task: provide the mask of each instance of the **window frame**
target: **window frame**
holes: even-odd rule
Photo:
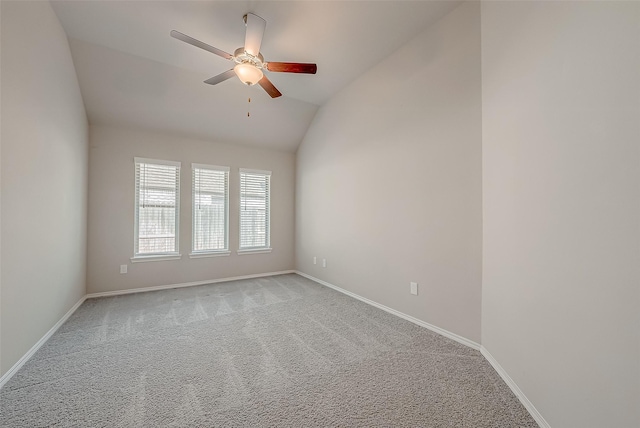
[[[243,168],[239,168],[239,185],[238,216],[238,247],[237,254],[239,255],[265,253],[269,253],[272,251],[271,242],[271,182],[272,171],[262,170]],[[242,186],[242,174],[250,174],[263,175],[268,177],[268,186],[266,197],[267,202],[266,211],[266,228],[265,245],[256,247],[242,247],[242,197],[243,193]]]
[[[230,167],[226,166],[212,165],[193,163],[191,164],[192,190],[192,201],[191,205],[192,209],[192,235],[191,251],[189,255],[190,258],[200,258],[207,257],[226,256],[230,255],[229,217],[229,207]],[[196,234],[195,222],[196,210],[196,197],[195,179],[196,169],[202,169],[225,172],[226,178],[224,203],[225,221],[224,230],[225,248],[212,250],[195,250]]]
[[[181,162],[148,158],[134,157],[134,255],[129,259],[133,262],[176,260],[181,259],[180,248],[180,200]],[[139,211],[140,183],[138,179],[138,169],[140,164],[144,164],[168,166],[172,166],[177,168],[176,175],[175,197],[176,202],[174,207],[175,213],[175,221],[174,228],[175,242],[174,251],[150,253],[139,253],[139,222],[140,224]]]

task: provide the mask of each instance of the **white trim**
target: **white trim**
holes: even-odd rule
[[[243,168],[239,168],[239,172],[242,173],[255,174],[272,176],[272,171],[263,170],[251,169]]]
[[[493,367],[500,376],[538,424],[542,428],[550,428],[549,424],[513,380],[486,348],[481,345],[480,352]]]
[[[0,378],[0,390],[21,368],[28,361],[87,299],[136,293],[194,286],[246,279],[295,273],[323,285],[375,307],[419,325],[471,348],[478,350],[492,366],[531,415],[541,428],[551,428],[549,424],[508,374],[486,348],[473,341],[383,305],[297,270],[287,270],[276,272],[264,273],[177,284],[156,286],[142,288],[104,292],[86,294],[26,353]]]
[[[356,294],[297,270],[296,269],[295,273],[323,285],[378,308],[426,328],[448,338],[479,351],[492,366],[531,415],[541,428],[551,428],[549,424],[508,374],[493,357],[485,347],[475,342],[451,332],[418,319],[363,297]]]
[[[230,167],[226,166],[210,165],[207,164],[191,163],[192,169],[202,169],[213,170],[217,171],[230,172]]]
[[[340,292],[361,301],[416,324],[469,347],[476,350],[481,350],[481,345],[473,341],[426,322],[368,299],[329,283],[299,271],[294,272],[311,280]]]
[[[146,262],[161,261],[180,260],[182,256],[181,254],[169,254],[165,255],[155,255],[145,256],[141,255],[132,257],[130,259],[132,263]]]
[[[0,378],[0,390],[22,367],[49,339],[87,299],[100,297],[121,295],[174,288],[178,288],[208,284],[230,281],[263,277],[295,273],[294,269],[276,272],[264,273],[217,279],[187,283],[177,284],[125,290],[86,294],[35,344],[3,375]]]
[[[191,206],[192,212],[191,239],[192,237],[190,258],[207,257],[205,256],[197,256],[198,251],[194,250],[196,239],[196,232],[195,228],[196,220],[196,208],[195,204],[196,200],[195,176],[196,170],[204,169],[212,171],[219,171],[224,173],[224,180],[225,184],[224,195],[224,250],[202,250],[203,254],[207,252],[211,253],[216,252],[230,252],[229,247],[229,216],[230,194],[230,168],[226,167],[192,163],[191,178],[192,197]]]
[[[239,168],[239,172],[238,176],[239,180],[238,218],[238,230],[239,244],[238,255],[242,255],[241,251],[247,251],[243,254],[250,254],[262,252],[271,252],[271,243],[270,238],[271,228],[270,224],[271,218],[271,171],[255,170],[243,168]],[[259,249],[265,251],[257,251],[255,247],[242,248],[242,198],[243,193],[242,178],[243,174],[253,174],[264,175],[267,177],[266,202],[267,203],[266,210],[266,241],[265,243],[266,247]]]
[[[199,281],[184,283],[165,285],[155,286],[133,289],[109,291],[105,292],[91,293],[86,295],[87,299],[93,298],[113,296],[137,293],[154,291],[177,288],[196,286],[231,281],[255,278],[278,275],[296,273],[294,270],[286,270],[282,271],[247,275]]]
[[[0,379],[0,390],[9,380],[47,341],[60,327],[77,309],[86,299],[84,295],[54,326],[19,359]]]
[[[272,248],[256,248],[252,249],[251,248],[247,249],[241,249],[237,250],[237,254],[240,255],[256,254],[265,253],[270,253],[272,250]]]
[[[151,164],[172,166],[176,168],[176,181],[175,222],[174,227],[175,233],[174,240],[175,238],[174,255],[180,251],[180,238],[181,186],[181,174],[182,176],[181,162],[151,159],[146,158],[134,157],[134,257],[139,257],[142,255],[138,253],[139,247],[139,232],[140,220],[139,216],[140,202],[140,184],[139,165],[144,164]]]
[[[189,258],[195,259],[200,258],[215,257],[224,256],[228,256],[232,253],[230,251],[224,250],[226,251],[210,252],[199,252],[191,253],[189,254]]]
[[[175,161],[163,160],[146,158],[138,157],[134,157],[134,163],[142,163],[155,164],[162,165],[175,166],[179,168],[181,167],[181,162]]]

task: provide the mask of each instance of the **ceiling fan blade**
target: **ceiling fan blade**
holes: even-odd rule
[[[234,76],[235,74],[234,68],[213,77],[204,81],[204,83],[210,84],[213,85],[220,83]]]
[[[274,72],[302,73],[311,74],[316,74],[317,70],[317,65],[310,63],[300,63],[278,62],[268,62],[266,65],[267,70]]]
[[[177,39],[210,52],[229,60],[233,58],[231,54],[216,48],[203,42],[186,35],[175,30],[170,31],[171,36]]]
[[[266,25],[266,22],[263,18],[248,12],[245,16],[246,32],[244,48],[246,52],[254,56],[258,56],[260,49],[262,40]]]
[[[273,98],[276,98],[281,96],[282,95],[278,90],[266,76],[263,76],[261,80],[257,83]]]

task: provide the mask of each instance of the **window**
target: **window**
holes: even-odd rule
[[[228,255],[228,230],[229,168],[225,167],[196,164],[192,164],[193,210],[193,224],[192,257],[207,255]]]
[[[271,172],[244,169],[240,169],[240,238],[239,253],[257,251],[270,251],[270,180]]]
[[[166,256],[178,256],[179,246],[178,232],[179,216],[179,197],[180,163],[168,161],[139,158],[135,158],[135,230],[134,259],[151,259],[155,256],[166,258]]]

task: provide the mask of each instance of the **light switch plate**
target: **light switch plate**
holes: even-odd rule
[[[410,293],[413,295],[417,295],[418,293],[418,284],[415,282],[410,282]]]

